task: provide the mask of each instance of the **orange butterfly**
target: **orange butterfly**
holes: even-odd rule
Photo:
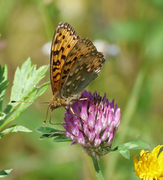
[[[51,84],[53,95],[52,99],[50,100],[49,105],[50,109],[53,110],[61,106],[65,107],[68,105],[70,106],[74,101],[78,100],[78,95],[97,77],[100,72],[105,60],[102,53],[98,52],[96,48],[93,44],[92,41],[87,38],[81,38],[75,31],[70,24],[66,23],[62,24],[62,22],[57,25],[52,42],[51,50],[50,67],[50,72]]]

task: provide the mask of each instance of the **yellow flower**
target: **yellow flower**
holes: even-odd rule
[[[137,157],[136,159],[137,155],[134,157],[133,162],[134,160],[135,171],[136,175],[141,179],[146,180],[163,180],[163,151],[158,155],[159,152],[161,147],[163,147],[163,145],[159,145],[155,148],[154,148],[152,152],[150,153],[147,151],[142,150],[140,153],[140,157],[138,162]]]

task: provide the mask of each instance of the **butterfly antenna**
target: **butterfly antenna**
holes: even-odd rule
[[[49,107],[48,107],[45,120],[44,120],[43,124],[46,124],[46,122],[48,115]]]
[[[32,102],[20,101],[16,101],[13,100],[9,102],[12,103],[32,103],[45,104],[50,103],[48,102]]]

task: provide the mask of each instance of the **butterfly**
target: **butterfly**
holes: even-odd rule
[[[90,39],[86,38],[81,38],[75,31],[70,24],[60,22],[57,27],[54,34],[51,47],[50,66],[50,75],[51,85],[53,96],[49,103],[49,108],[52,110],[62,106],[63,107],[69,106],[75,101],[79,99],[78,95],[97,77],[100,72],[105,60],[102,53],[97,51],[96,47],[95,47]]]

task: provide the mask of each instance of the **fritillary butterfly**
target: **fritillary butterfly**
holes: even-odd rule
[[[100,72],[105,60],[102,53],[98,52],[96,48],[93,44],[92,41],[87,38],[81,38],[75,31],[70,24],[60,22],[55,31],[54,36],[52,42],[51,50],[50,67],[50,72],[51,84],[53,96],[49,103],[50,110],[53,110],[59,107],[64,106],[62,107],[70,106],[74,101],[78,100],[78,96],[81,92],[83,90],[97,77]]]

